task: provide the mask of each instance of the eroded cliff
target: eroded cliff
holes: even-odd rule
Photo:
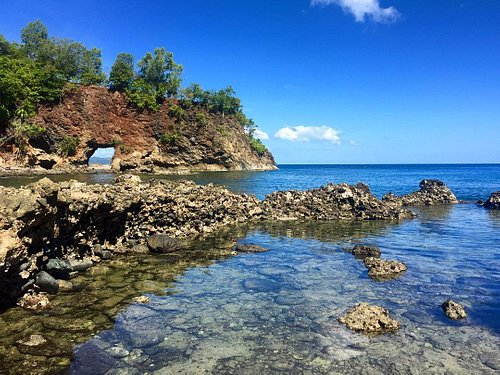
[[[4,146],[0,153],[4,166],[17,166],[22,167],[33,166],[48,169],[63,169],[73,166],[86,166],[89,159],[98,148],[114,147],[115,151],[112,163],[113,169],[122,171],[131,170],[146,172],[216,171],[231,170],[264,170],[277,169],[272,155],[267,151],[258,153],[252,146],[248,136],[236,118],[212,113],[196,105],[182,106],[180,102],[175,100],[166,100],[159,111],[140,110],[129,104],[126,96],[118,92],[112,92],[105,88],[92,86],[81,86],[66,90],[59,102],[49,105],[42,105],[34,118],[30,119],[30,123],[43,127],[44,131],[31,138],[29,146],[20,159],[14,144]],[[69,153],[60,146],[69,140],[76,143],[74,151]]]

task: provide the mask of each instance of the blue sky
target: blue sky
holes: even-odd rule
[[[51,35],[71,38],[102,49],[105,68],[109,70],[118,52],[131,52],[138,59],[158,45],[166,47],[185,68],[184,85],[196,82],[207,88],[220,88],[231,84],[242,99],[245,111],[269,137],[263,140],[280,163],[395,163],[500,162],[500,0],[278,0],[254,1],[232,0],[94,1],[34,1],[0,0],[0,31],[8,40],[19,40],[20,29],[32,20],[41,19],[47,26]]]

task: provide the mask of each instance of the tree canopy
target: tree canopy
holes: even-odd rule
[[[241,103],[231,86],[218,90],[205,90],[200,85],[195,83],[181,90],[183,66],[175,62],[173,54],[162,47],[146,53],[135,66],[134,56],[128,53],[119,53],[112,67],[108,81],[102,67],[101,49],[95,48],[88,49],[85,45],[73,40],[50,36],[47,27],[39,20],[35,20],[21,30],[21,43],[10,43],[0,33],[0,136],[7,128],[8,124],[21,123],[36,113],[37,105],[41,102],[53,101],[61,96],[65,84],[98,85],[107,86],[112,90],[124,92],[130,103],[140,109],[158,110],[165,98],[180,98],[180,102],[185,106],[200,106],[210,112],[234,117],[252,139],[256,127],[255,123],[243,114]],[[262,147],[256,143],[257,148],[262,152]],[[15,129],[25,129],[22,125]]]

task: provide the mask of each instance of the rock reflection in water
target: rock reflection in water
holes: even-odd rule
[[[74,345],[88,340],[98,332],[112,328],[117,313],[132,302],[133,298],[145,294],[165,295],[172,292],[168,289],[176,278],[190,267],[210,265],[214,259],[221,259],[229,255],[228,244],[221,240],[212,239],[202,243],[193,242],[189,252],[159,256],[142,255],[117,258],[108,262],[104,262],[72,280],[76,287],[74,292],[62,292],[52,298],[50,309],[38,312],[26,311],[20,308],[12,308],[0,315],[0,373],[13,374],[51,374],[67,369],[73,356]],[[41,335],[45,343],[28,342],[31,335]],[[99,370],[92,373],[98,374]]]
[[[375,374],[424,373],[457,373],[488,374],[500,370],[499,349],[500,342],[494,319],[488,318],[487,307],[498,298],[498,266],[495,274],[478,277],[485,262],[495,262],[495,252],[482,251],[481,257],[465,257],[473,249],[485,249],[491,242],[492,228],[487,225],[485,213],[470,206],[461,206],[440,215],[431,209],[428,216],[423,208],[421,219],[399,225],[338,226],[334,223],[298,225],[294,223],[266,224],[248,234],[246,241],[259,244],[271,250],[265,253],[239,255],[205,268],[190,269],[175,284],[171,296],[152,296],[149,304],[131,306],[120,313],[112,330],[106,331],[77,348],[71,370],[77,374],[89,369],[90,358],[102,358],[97,371],[107,373],[197,374],[202,373],[225,374],[264,374],[281,372],[290,374],[329,373],[357,374],[364,368]],[[393,334],[371,337],[351,332],[337,322],[337,317],[360,301],[381,305],[388,309],[401,325],[401,329]],[[376,283],[369,279],[361,262],[342,250],[353,241],[376,243],[382,250],[382,254],[393,259],[404,259],[410,269],[399,279],[384,283]],[[440,308],[444,296],[457,295],[470,311],[470,317],[462,322],[448,322]],[[486,225],[476,232],[474,245],[450,234],[471,218]],[[480,290],[455,283],[458,277],[468,281],[478,279]]]

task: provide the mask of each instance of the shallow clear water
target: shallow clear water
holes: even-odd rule
[[[359,373],[366,369],[371,373],[493,373],[500,368],[500,325],[498,320],[500,309],[500,216],[471,205],[458,205],[453,207],[421,209],[419,219],[397,225],[385,223],[351,224],[319,223],[302,225],[268,224],[249,232],[244,240],[268,247],[271,251],[260,254],[239,255],[208,266],[190,269],[173,284],[166,296],[150,294],[150,304],[130,306],[118,315],[113,329],[102,332],[95,338],[77,347],[72,368],[73,374],[92,370],[96,373],[126,369],[127,373],[187,374],[218,373]],[[371,337],[349,331],[335,320],[346,310],[362,300],[388,308],[402,326],[398,333]],[[376,282],[370,279],[362,263],[343,250],[359,242],[381,246],[383,258],[404,260],[409,270],[396,281]],[[448,321],[439,306],[450,297],[464,304],[469,315],[467,320],[459,322]],[[97,364],[89,363],[89,358],[96,355],[103,360]]]
[[[121,258],[101,264],[74,280],[81,290],[75,293],[61,293],[53,299],[54,309],[34,314],[16,308],[0,315],[0,373],[27,373],[52,373],[68,367],[74,374],[201,374],[265,374],[269,373],[310,374],[353,373],[394,374],[409,373],[487,374],[500,372],[500,212],[488,211],[471,203],[450,206],[415,209],[419,218],[400,223],[380,222],[356,223],[262,223],[244,228],[229,228],[215,237],[186,245],[190,253],[162,257],[148,256]],[[313,188],[328,182],[366,182],[378,197],[387,192],[407,193],[418,189],[418,182],[424,178],[439,178],[448,184],[461,200],[486,199],[492,191],[500,190],[500,165],[359,166],[281,166],[280,171],[203,173],[186,176],[165,176],[171,179],[192,179],[203,184],[212,182],[225,185],[235,191],[250,193],[262,197],[275,190]],[[383,306],[401,323],[398,333],[371,337],[349,331],[336,320],[352,305],[364,301]],[[382,258],[402,260],[408,265],[408,271],[395,281],[377,282],[369,279],[363,263],[344,251],[356,243],[376,244],[382,251]],[[53,345],[43,353],[20,353],[16,341],[36,332],[50,339]],[[235,238],[269,247],[269,253],[228,256],[228,244]],[[465,305],[468,315],[466,321],[454,322],[445,317],[439,305],[449,297]],[[88,182],[110,183],[112,174],[76,176]],[[1,184],[22,185],[32,178],[1,179]],[[151,302],[144,304],[131,303],[131,297],[147,294]],[[61,181],[75,176],[57,176]]]

